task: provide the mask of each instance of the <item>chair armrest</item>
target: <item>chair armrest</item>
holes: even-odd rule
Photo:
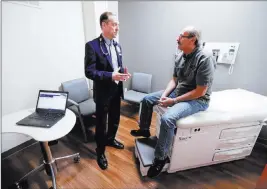
[[[78,107],[79,107],[79,104],[76,102],[70,99],[68,99],[68,102]]]
[[[78,110],[79,116],[81,116],[81,112],[80,107],[78,103],[70,99],[68,99],[68,102],[76,106]]]

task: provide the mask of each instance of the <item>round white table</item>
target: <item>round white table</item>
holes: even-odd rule
[[[74,162],[79,162],[80,157],[78,153],[71,155],[57,158],[53,158],[48,142],[51,141],[56,140],[64,136],[70,132],[74,126],[76,121],[76,117],[74,113],[68,109],[66,109],[65,116],[54,125],[50,128],[45,128],[28,126],[24,126],[16,125],[16,123],[25,117],[29,115],[35,111],[35,109],[28,109],[2,116],[2,133],[15,133],[24,134],[29,136],[38,141],[39,141],[44,160],[42,164],[33,170],[28,173],[20,179],[15,183],[18,189],[21,189],[20,182],[28,177],[34,173],[45,168],[47,174],[51,176],[52,178],[53,187],[50,187],[56,189],[56,176],[57,172],[56,161],[59,160],[69,158],[74,158]]]

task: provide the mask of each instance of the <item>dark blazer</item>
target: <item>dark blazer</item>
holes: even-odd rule
[[[93,40],[86,43],[85,48],[85,60],[84,58],[85,73],[86,77],[93,80],[93,97],[95,102],[108,103],[110,98],[114,95],[114,91],[119,87],[119,94],[123,99],[123,85],[121,81],[117,85],[112,79],[112,75],[113,69],[111,57],[108,53],[108,51],[105,44],[104,39],[101,34],[99,37]],[[122,66],[122,54],[121,47],[118,43],[114,41],[114,45],[116,50],[117,55],[118,65],[121,68],[119,72],[121,73],[125,72]]]

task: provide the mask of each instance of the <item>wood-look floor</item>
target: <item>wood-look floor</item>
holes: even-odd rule
[[[93,155],[82,144],[80,145],[67,136],[61,139],[58,144],[51,147],[52,155],[56,157],[70,154],[80,152],[81,158],[80,163],[76,164],[70,159],[61,161],[57,163],[58,167],[57,182],[58,187],[62,189],[98,189],[102,188],[117,189],[144,189],[142,188],[161,189],[255,189],[256,184],[259,179],[264,167],[267,162],[267,153],[266,149],[255,147],[251,155],[245,159],[221,164],[167,174],[169,173],[162,173],[159,177],[152,179],[146,177],[142,177],[139,171],[139,163],[134,156],[134,139],[130,134],[131,129],[137,128],[137,116],[138,108],[124,104],[122,108],[122,112],[120,125],[117,136],[117,139],[123,142],[125,146],[124,150],[115,149],[111,147],[107,147],[106,151],[106,155],[109,164],[108,169],[104,171],[99,168]],[[38,142],[37,144],[30,147],[25,150],[5,159],[1,161],[2,169],[1,180],[3,189],[8,188],[11,184],[29,171],[38,166],[41,161],[41,154]],[[49,188],[52,184],[49,177],[42,171],[29,178],[28,183],[29,188],[44,189]],[[155,118],[153,115],[152,128],[152,133],[155,134]],[[93,141],[85,145],[94,150],[95,145]]]

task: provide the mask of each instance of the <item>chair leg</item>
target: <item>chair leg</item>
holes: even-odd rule
[[[142,102],[140,102],[139,107],[139,117],[140,117],[142,105]]]
[[[68,159],[69,158],[73,158],[74,162],[77,163],[80,161],[80,157],[79,153],[75,153],[75,154],[64,156],[56,158],[54,158],[56,162],[60,160]]]
[[[83,134],[84,136],[84,140],[86,144],[88,141],[85,127],[82,116],[79,105],[78,107],[79,117],[82,129]]]
[[[88,141],[85,127],[83,120],[81,116],[81,114],[79,117],[81,125],[82,131],[84,136],[84,140],[87,144]]]
[[[53,166],[50,164],[49,164],[51,172],[52,185],[53,186],[49,188],[52,189],[57,189],[56,180],[56,174],[54,172]]]
[[[140,118],[142,105],[142,102],[140,102],[139,107],[138,119],[137,122],[139,126],[140,123]]]
[[[16,188],[18,189],[22,189],[22,185],[21,187],[20,182],[21,184],[23,180],[25,180],[32,175],[44,169],[44,163],[43,163],[36,168],[32,170],[25,175],[16,182],[15,183]]]

